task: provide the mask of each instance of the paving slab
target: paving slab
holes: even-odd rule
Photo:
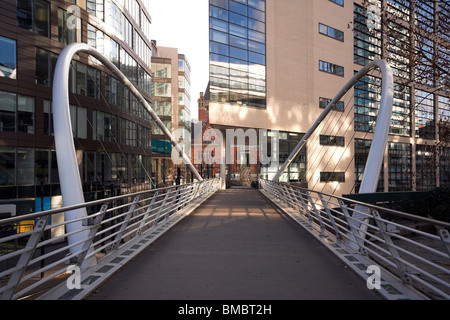
[[[368,289],[365,282],[310,234],[273,205],[257,189],[231,189],[218,192],[189,216],[184,219],[114,275],[111,279],[86,299],[91,300],[378,300],[383,298],[374,291]]]

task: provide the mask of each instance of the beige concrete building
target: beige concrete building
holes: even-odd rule
[[[359,70],[370,61],[379,58],[386,59],[393,68],[396,83],[393,116],[378,191],[406,191],[430,189],[440,185],[448,185],[448,146],[441,149],[438,158],[424,146],[436,144],[439,139],[438,122],[450,112],[449,94],[436,83],[425,88],[416,79],[405,58],[398,55],[402,48],[400,33],[394,34],[392,25],[398,25],[398,11],[405,15],[402,23],[406,24],[414,19],[423,19],[422,11],[430,13],[428,18],[438,21],[449,17],[445,2],[403,1],[291,0],[251,0],[246,6],[240,1],[210,0],[210,86],[207,95],[210,100],[210,124],[221,129],[232,128],[280,130],[280,167],[302,135],[308,131],[327,104],[353,76]],[[351,90],[328,116],[308,142],[304,151],[281,177],[282,181],[303,182],[310,188],[336,194],[352,193],[358,190],[373,133],[380,94],[380,74],[375,72],[372,76],[365,77]],[[388,13],[386,22],[374,27],[372,10],[378,8]],[[270,179],[277,173],[277,166],[261,166],[258,174]],[[424,88],[432,99],[432,112],[427,111],[430,102],[416,100]],[[239,181],[239,173],[228,165],[227,181]],[[435,168],[419,174],[419,167],[424,168],[428,162],[440,164]],[[436,126],[431,136],[423,136],[421,127]],[[233,142],[227,141],[228,148],[233,150]],[[435,46],[439,48],[439,41],[433,40]]]

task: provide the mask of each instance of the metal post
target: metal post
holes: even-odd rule
[[[154,226],[158,223],[157,221],[160,217],[161,213],[164,209],[164,207],[166,203],[170,193],[170,189],[169,191],[168,189],[163,200],[157,213],[153,222],[153,226]]]
[[[391,255],[396,265],[398,270],[399,270],[402,281],[406,284],[410,284],[411,280],[407,273],[407,266],[400,260],[400,256],[387,230],[386,225],[382,220],[380,215],[377,210],[372,210],[372,214],[377,225]]]
[[[320,213],[315,204],[311,196],[309,191],[306,191],[306,194],[308,198],[308,200],[319,222],[320,226],[320,232],[323,236],[325,229],[321,216],[320,218]]]
[[[44,232],[49,216],[44,216],[39,219],[24,249],[24,251],[21,255],[16,265],[17,270],[13,273],[11,275],[7,285],[8,289],[3,292],[2,296],[2,300],[11,300],[19,285],[23,275],[29,263]]]
[[[139,201],[139,196],[137,196],[132,203],[123,221],[119,231],[118,231],[111,247],[112,250],[116,250],[118,247],[123,235],[136,208]]]
[[[84,262],[96,234],[107,210],[108,206],[106,204],[102,206],[98,216],[95,217],[95,219],[91,219],[87,220],[91,223],[90,228],[88,235],[83,244],[80,255],[78,255],[77,260],[76,262],[78,266],[81,266]]]
[[[355,227],[355,223],[352,223],[352,219],[353,219],[349,212],[347,207],[343,201],[339,199],[339,204],[342,210],[347,221],[347,223],[350,229],[351,233],[348,233],[347,236],[352,235],[352,240],[357,244],[353,243],[350,247],[354,247],[352,248],[359,250],[360,254],[367,255],[367,251],[365,248],[364,240],[361,237],[359,233],[359,228]],[[346,245],[348,245],[347,242]]]
[[[312,218],[309,208],[308,210],[308,206],[307,204],[303,198],[303,196],[300,191],[301,190],[297,190],[297,193],[299,197],[307,216],[308,216],[309,222],[312,223]]]
[[[158,196],[159,192],[157,190],[153,196],[149,205],[144,215],[136,232],[138,236],[142,233],[142,231],[143,227],[144,227],[149,215],[153,208],[153,206]]]
[[[319,194],[319,197],[325,210],[330,221],[332,225],[335,232],[336,238],[339,244],[341,242],[342,238],[340,234],[339,229],[331,212],[327,204],[327,203],[323,197],[322,194]]]

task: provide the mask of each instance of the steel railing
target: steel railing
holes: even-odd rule
[[[68,266],[77,266],[82,269],[85,263],[94,259],[99,264],[132,241],[151,233],[158,228],[178,219],[197,203],[207,198],[220,187],[220,179],[212,179],[179,186],[174,186],[105,199],[69,207],[23,216],[0,220],[0,227],[9,226],[10,231],[22,221],[35,221],[35,225],[32,231],[22,232],[16,229],[16,233],[7,235],[0,239],[1,254],[0,259],[0,279],[0,295],[3,300],[14,299],[22,299],[28,296],[35,296],[63,283],[69,275]],[[89,214],[85,217],[77,220],[65,221],[63,213],[75,210],[85,208]],[[66,232],[66,225],[82,221],[82,229],[71,232]],[[67,239],[75,233],[87,234],[84,240],[72,243]]]
[[[351,264],[353,260],[368,261],[368,263],[377,266],[397,282],[399,286],[417,294],[413,298],[436,299],[450,299],[450,224],[445,222],[430,219],[351,200],[345,198],[305,189],[289,184],[264,180],[260,180],[260,185],[263,193],[273,201],[284,207],[291,216],[302,224],[326,244],[330,246],[336,254],[346,256],[343,260]],[[352,217],[355,212],[359,213],[364,219],[356,219]],[[367,270],[363,266],[361,274],[365,274]]]

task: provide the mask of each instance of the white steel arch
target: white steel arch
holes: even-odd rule
[[[377,185],[388,137],[392,113],[394,88],[393,74],[389,65],[384,60],[375,60],[368,64],[357,73],[343,88],[328,105],[299,143],[277,173],[273,179],[274,182],[278,181],[281,175],[286,169],[297,155],[320,124],[325,118],[335,105],[354,85],[358,81],[364,76],[376,68],[380,68],[382,75],[382,94],[380,104],[380,110],[378,116],[377,123],[373,139],[365,169],[359,193],[371,193],[376,191]]]
[[[126,86],[146,108],[152,118],[170,141],[173,146],[179,154],[183,161],[190,169],[199,181],[203,180],[189,158],[184,152],[169,130],[165,126],[158,116],[136,88],[119,69],[99,52],[95,49],[88,45],[83,43],[73,43],[65,48],[59,56],[55,69],[53,89],[53,116],[55,143],[61,188],[64,206],[69,206],[81,204],[85,203],[78,166],[70,118],[69,103],[69,74],[71,63],[73,56],[79,52],[84,52],[89,54],[97,59],[119,78]],[[79,221],[67,225],[67,233],[77,232],[82,228],[82,219],[88,216],[85,208],[64,213],[67,221]],[[69,244],[75,244],[71,249],[71,253],[75,253],[79,251],[85,239],[87,239],[87,234],[81,232],[68,236]],[[93,265],[97,262],[93,258],[83,266],[88,267]]]

